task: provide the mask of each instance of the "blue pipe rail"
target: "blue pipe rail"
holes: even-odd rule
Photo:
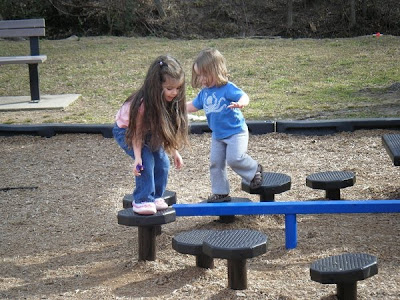
[[[213,216],[236,215],[252,215],[275,214],[285,214],[285,243],[286,249],[294,249],[297,245],[297,214],[328,214],[351,213],[400,213],[400,199],[398,200],[344,200],[310,201],[276,202],[239,202],[180,204],[174,204],[173,207],[176,212],[176,216]]]

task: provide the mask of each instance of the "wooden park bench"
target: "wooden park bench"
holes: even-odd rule
[[[30,56],[10,56],[0,57],[0,65],[15,64],[28,64],[29,70],[30,89],[31,99],[32,102],[37,102],[40,100],[39,79],[38,64],[43,62],[47,59],[47,55],[40,55],[39,48],[39,37],[45,36],[45,19],[27,19],[23,20],[8,20],[0,21],[0,38],[19,38],[30,37]]]

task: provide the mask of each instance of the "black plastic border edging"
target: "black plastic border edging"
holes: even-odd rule
[[[249,133],[254,135],[261,134],[271,133],[275,131],[275,122],[271,121],[248,121],[247,124],[249,129]],[[211,132],[211,130],[208,126],[206,122],[194,122],[190,124],[190,132],[193,134],[200,134],[208,132]]]
[[[102,134],[106,138],[112,138],[112,132],[113,124],[55,124],[47,123],[49,124],[25,125],[8,125],[0,124],[0,134],[1,136],[26,135],[33,135],[45,137],[51,137],[59,133],[63,134],[68,133],[79,133]]]
[[[400,130],[400,118],[377,118],[375,119],[348,119],[328,120],[298,121],[248,121],[249,132],[254,135],[271,133],[276,132],[291,134],[306,135],[327,135],[345,131],[350,132],[357,130],[380,129],[391,129]],[[47,124],[21,125],[0,124],[0,136],[31,135],[46,137],[51,137],[57,134],[77,133],[101,134],[106,138],[112,138],[112,129],[115,124],[60,124],[48,123]],[[190,132],[193,134],[201,134],[207,132],[211,132],[206,122],[190,123]]]
[[[385,129],[400,129],[400,118],[372,118],[368,119],[347,119],[325,120],[315,120],[309,121],[310,120],[297,121],[276,121],[276,132],[291,134],[306,135],[327,135],[342,132],[352,132],[356,130]]]
[[[112,138],[112,129],[115,124],[55,124],[47,123],[49,124],[25,125],[8,125],[0,124],[0,136],[27,135],[33,135],[45,137],[51,137],[57,134],[74,133],[82,133],[101,134],[106,138]],[[275,122],[269,121],[251,121],[246,123],[248,124],[250,134],[262,134],[274,132],[275,128]],[[200,134],[211,131],[206,122],[190,123],[190,132],[193,134]]]

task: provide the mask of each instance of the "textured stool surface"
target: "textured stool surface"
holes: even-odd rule
[[[163,195],[164,200],[166,201],[169,206],[171,206],[174,204],[176,204],[176,192],[174,192],[166,190]],[[128,208],[132,207],[132,204],[133,198],[132,194],[126,194],[123,198],[123,208]]]
[[[311,264],[310,270],[311,280],[326,284],[333,284],[347,282],[353,282],[366,279],[378,273],[377,258],[371,255],[363,253],[348,253],[339,255],[327,257],[316,261]]]
[[[396,166],[400,166],[400,134],[387,134],[382,136],[383,144],[385,148],[392,160],[394,165]]]
[[[213,202],[216,203],[233,203],[248,202],[252,202],[249,198],[239,197],[231,197],[231,200],[230,201],[220,202]],[[210,203],[212,202],[208,202],[207,199],[201,202],[199,203]]]
[[[171,207],[165,210],[157,211],[157,213],[153,215],[140,215],[133,212],[132,208],[127,208],[118,212],[118,224],[122,225],[131,226],[150,226],[166,224],[172,222],[176,221],[176,214],[175,210]]]
[[[323,190],[332,189],[338,189],[353,186],[355,182],[355,175],[353,172],[345,171],[330,171],[326,172],[315,173],[307,176],[306,181],[306,185],[314,189],[325,189]]]
[[[242,190],[247,192],[251,194],[260,194],[263,190],[271,194],[276,194],[281,193],[285,191],[290,190],[291,184],[291,177],[285,174],[280,173],[268,172],[263,172],[263,180],[262,184],[259,188],[255,189],[250,188],[250,185],[242,181]]]
[[[203,243],[204,239],[211,234],[214,230],[191,230],[193,231],[188,231],[180,233],[172,239],[172,248],[178,252],[184,254],[199,255],[203,254],[203,249],[202,251]]]
[[[203,252],[209,256],[214,258],[237,259],[243,259],[255,257],[265,253],[267,248],[267,236],[259,231],[244,229],[240,229],[236,230],[227,230],[215,231],[206,237],[203,244]]]

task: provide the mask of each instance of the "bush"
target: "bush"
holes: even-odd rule
[[[55,0],[47,1],[25,0],[16,1],[12,0],[2,0],[0,4],[3,19],[46,18],[47,38],[62,38],[73,34],[86,36],[97,35],[152,36],[175,38],[213,38],[239,36],[264,36],[305,37],[317,38],[324,37],[347,37],[370,34],[376,32],[382,32],[386,34],[400,35],[400,8],[397,0],[354,0],[356,4],[356,24],[350,28],[350,11],[349,0],[322,1],[312,0],[293,0],[293,25],[288,29],[287,24],[287,17],[288,11],[287,0],[271,0],[267,1],[249,0],[227,0],[223,1],[205,0],[92,0]]]

